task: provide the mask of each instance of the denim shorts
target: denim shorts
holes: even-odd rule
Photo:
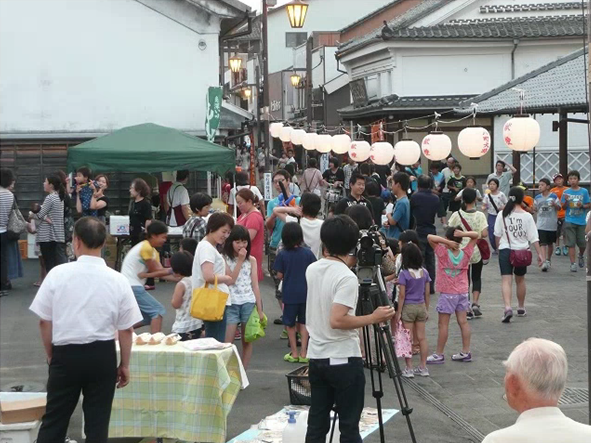
[[[166,311],[163,305],[147,292],[143,286],[132,286],[132,289],[139,307],[141,313],[144,319],[143,322],[146,325],[150,324],[153,319],[159,316],[165,316]]]
[[[440,293],[436,308],[438,313],[448,314],[452,314],[455,312],[467,312],[470,308],[470,304],[468,294],[452,294]]]
[[[245,303],[238,305],[231,305],[226,307],[227,319],[227,324],[231,324],[233,325],[241,323],[246,324],[248,321],[250,316],[256,305],[255,303]]]

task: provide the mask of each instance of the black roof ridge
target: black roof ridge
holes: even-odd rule
[[[549,71],[555,68],[578,58],[585,53],[588,53],[588,48],[585,47],[577,50],[569,54],[521,76],[487,92],[474,97],[469,101],[476,103],[486,100],[500,93],[501,92],[509,89]],[[466,106],[465,102],[461,102],[460,104],[461,108]]]

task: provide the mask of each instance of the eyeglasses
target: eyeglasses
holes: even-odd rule
[[[282,183],[286,181],[285,179],[280,179],[278,180],[273,180],[273,183],[276,184]]]

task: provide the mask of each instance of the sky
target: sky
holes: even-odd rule
[[[246,4],[250,6],[253,10],[260,11],[262,3],[262,0],[240,0],[241,2]],[[292,0],[278,0],[277,2],[278,6],[285,4],[290,2]]]

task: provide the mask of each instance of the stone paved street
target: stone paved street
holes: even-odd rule
[[[569,361],[568,387],[587,388],[586,301],[584,272],[569,273],[567,257],[553,257],[554,266],[547,274],[531,267],[528,274],[527,318],[515,318],[509,325],[500,323],[502,311],[498,266],[494,257],[484,269],[481,305],[485,317],[471,322],[473,363],[458,363],[447,361],[444,365],[431,367],[431,376],[404,383],[410,404],[415,409],[411,416],[418,442],[479,442],[478,433],[484,435],[496,429],[511,425],[517,416],[503,401],[503,361],[517,344],[531,336],[544,337],[560,343],[566,350]],[[32,284],[38,273],[37,262],[29,259],[25,264],[26,278],[14,282],[15,288],[8,297],[1,299],[0,331],[0,387],[18,381],[46,382],[47,370],[35,316],[27,310],[36,291]],[[285,374],[297,366],[282,361],[287,341],[279,340],[280,326],[270,325],[266,338],[255,344],[253,361],[248,373],[252,386],[240,393],[228,420],[228,439],[237,435],[261,419],[281,409],[289,400]],[[399,413],[386,425],[387,441],[410,442],[404,419]],[[168,332],[174,319],[174,311],[170,306],[172,284],[160,284],[153,293],[168,309],[163,328]],[[267,314],[272,320],[280,313],[273,299],[270,279],[265,279],[262,290]],[[446,355],[448,360],[460,347],[459,327],[452,321]],[[587,423],[587,404],[564,406],[563,411],[575,420]],[[428,323],[428,337],[430,349],[434,349],[437,330],[435,298],[432,302],[431,317]],[[392,383],[384,379],[385,407],[398,407]],[[80,441],[81,413],[78,409],[70,425],[70,437]],[[473,426],[475,432],[468,432],[448,415]],[[366,406],[374,406],[368,376]],[[435,398],[420,393],[412,387],[413,382]],[[367,441],[379,442],[379,433],[374,433]],[[443,405],[438,409],[433,403]]]

